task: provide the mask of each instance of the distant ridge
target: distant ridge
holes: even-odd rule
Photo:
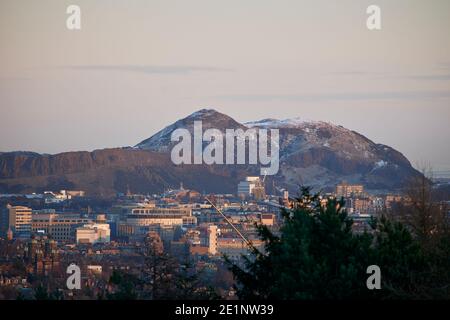
[[[73,188],[85,190],[91,195],[110,196],[118,192],[126,192],[128,185],[132,192],[147,193],[160,192],[166,188],[177,186],[181,180],[189,188],[211,192],[235,193],[237,182],[247,175],[255,175],[259,173],[259,167],[255,165],[188,165],[176,166],[171,162],[169,153],[173,144],[170,138],[172,131],[178,128],[186,128],[192,131],[194,121],[201,120],[203,124],[203,129],[216,128],[223,131],[227,129],[268,128],[278,128],[280,133],[280,169],[278,174],[267,178],[266,185],[269,192],[275,192],[283,187],[296,192],[300,184],[309,185],[317,189],[330,190],[338,183],[345,180],[351,183],[360,183],[370,190],[393,190],[401,188],[412,178],[420,174],[400,152],[388,146],[375,143],[357,132],[327,122],[307,120],[300,118],[282,120],[270,119],[249,122],[242,124],[227,115],[209,108],[199,110],[177,121],[130,148],[118,148],[97,150],[92,152],[69,152],[53,155],[43,155],[32,152],[14,152],[0,153],[0,193],[10,192],[14,193]]]

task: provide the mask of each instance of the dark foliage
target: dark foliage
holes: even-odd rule
[[[449,298],[448,274],[449,260],[445,261],[449,251],[448,243],[442,243],[440,255],[431,255],[423,250],[418,241],[402,223],[382,217],[371,222],[373,229],[359,234],[352,231],[353,222],[344,210],[344,201],[332,198],[324,199],[318,194],[311,194],[309,188],[302,188],[301,196],[295,201],[294,210],[283,210],[284,222],[279,235],[275,235],[266,226],[258,226],[260,237],[265,243],[265,249],[263,253],[253,248],[251,258],[245,257],[244,267],[228,261],[237,282],[237,291],[240,299],[416,299]],[[369,290],[365,284],[370,275],[366,272],[369,265],[378,265],[381,270],[382,290]]]

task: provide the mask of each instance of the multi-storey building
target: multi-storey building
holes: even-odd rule
[[[76,242],[80,244],[87,244],[106,243],[110,242],[110,231],[109,224],[105,223],[90,223],[92,224],[87,224],[82,227],[78,227],[76,230]]]
[[[149,231],[153,230],[156,225],[163,228],[178,226],[191,226],[196,225],[197,221],[196,217],[192,216],[192,209],[183,207],[174,207],[166,208],[150,206],[146,207],[136,207],[128,209],[128,213],[123,216],[122,220],[118,224],[118,230],[119,236],[124,236],[145,235]]]
[[[364,186],[362,185],[352,185],[344,182],[342,183],[337,185],[336,188],[336,197],[338,198],[345,197],[343,198],[354,197],[359,197],[363,196],[364,192]]]
[[[14,238],[30,238],[31,234],[32,224],[32,209],[27,207],[21,206],[8,206],[9,214],[9,229],[12,231]]]
[[[33,213],[32,218],[32,225],[31,229],[33,233],[50,235],[49,236],[53,239],[59,242],[70,242],[74,243],[76,240],[76,229],[81,226],[94,222],[92,218],[85,217],[81,214],[77,213],[60,213],[40,211]]]
[[[245,181],[243,181],[239,182],[237,192],[238,196],[245,197],[253,197],[257,199],[263,199],[265,196],[265,191],[264,182],[258,177],[246,177]]]
[[[32,235],[32,236],[24,250],[25,250],[25,255],[26,261],[32,265],[34,273],[47,275],[59,266],[59,258],[56,240],[50,239],[46,236],[40,236]]]
[[[234,238],[218,238],[217,245],[218,252],[227,256],[232,259],[239,259],[243,255],[247,255],[250,253],[248,245],[244,241],[243,239],[232,237]],[[261,240],[257,239],[251,239],[252,245],[258,249],[263,252],[264,244]]]
[[[211,255],[217,255],[218,228],[216,225],[210,224],[203,224],[197,228],[198,234],[198,242],[190,241],[191,247],[200,247],[204,248],[204,252]],[[197,248],[191,248],[191,251],[194,252],[201,253],[203,249]]]
[[[110,242],[110,238],[111,234],[110,225],[106,221],[106,217],[103,213],[96,216],[96,221],[88,224],[82,225],[84,226],[76,228],[76,243],[92,244],[101,243],[106,243]]]

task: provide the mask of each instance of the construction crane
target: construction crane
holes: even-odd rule
[[[264,172],[264,176],[262,181],[264,184],[267,174],[267,169],[265,169]]]
[[[217,208],[217,207],[210,199],[206,197],[206,199],[211,205],[225,220],[234,230],[243,240],[249,247],[256,249],[251,242],[251,241],[246,238],[234,225],[225,215],[221,210]]]

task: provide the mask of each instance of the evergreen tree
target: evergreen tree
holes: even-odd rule
[[[44,287],[42,283],[38,285],[35,291],[35,299],[38,300],[50,300],[50,296],[46,287]]]
[[[116,286],[117,290],[113,293],[107,295],[108,300],[135,300],[139,297],[134,287],[139,283],[135,276],[121,271],[114,270],[110,278],[110,283]]]
[[[343,209],[344,205],[343,200],[328,199],[326,205],[322,205],[321,198],[318,194],[312,195],[309,188],[303,188],[301,196],[296,201],[294,210],[282,210],[284,222],[279,235],[275,235],[265,226],[258,226],[258,231],[265,244],[264,254],[253,248],[251,258],[244,257],[246,266],[242,267],[231,263],[231,268],[238,283],[237,291],[240,298],[249,299],[255,298],[270,299],[339,299],[351,297],[362,297],[369,293],[365,285],[367,276],[366,271],[371,253],[371,247],[372,237],[368,234],[357,235],[352,232],[352,221]]]
[[[446,255],[432,258],[425,255],[418,242],[408,229],[402,223],[382,217],[371,222],[372,229],[359,234],[352,231],[353,222],[344,210],[344,201],[332,198],[324,199],[318,194],[311,194],[309,188],[302,188],[301,196],[296,199],[293,210],[282,210],[283,222],[279,234],[275,234],[264,226],[257,226],[261,238],[265,244],[264,253],[251,247],[251,258],[243,256],[244,264],[240,266],[226,259],[237,282],[236,290],[240,299],[363,299],[416,298],[449,298],[448,280],[443,274],[445,266],[449,267],[449,261],[444,261]],[[370,265],[377,265],[381,268],[382,290],[369,290],[365,284],[369,275],[365,272]],[[444,250],[448,255],[448,246]]]

